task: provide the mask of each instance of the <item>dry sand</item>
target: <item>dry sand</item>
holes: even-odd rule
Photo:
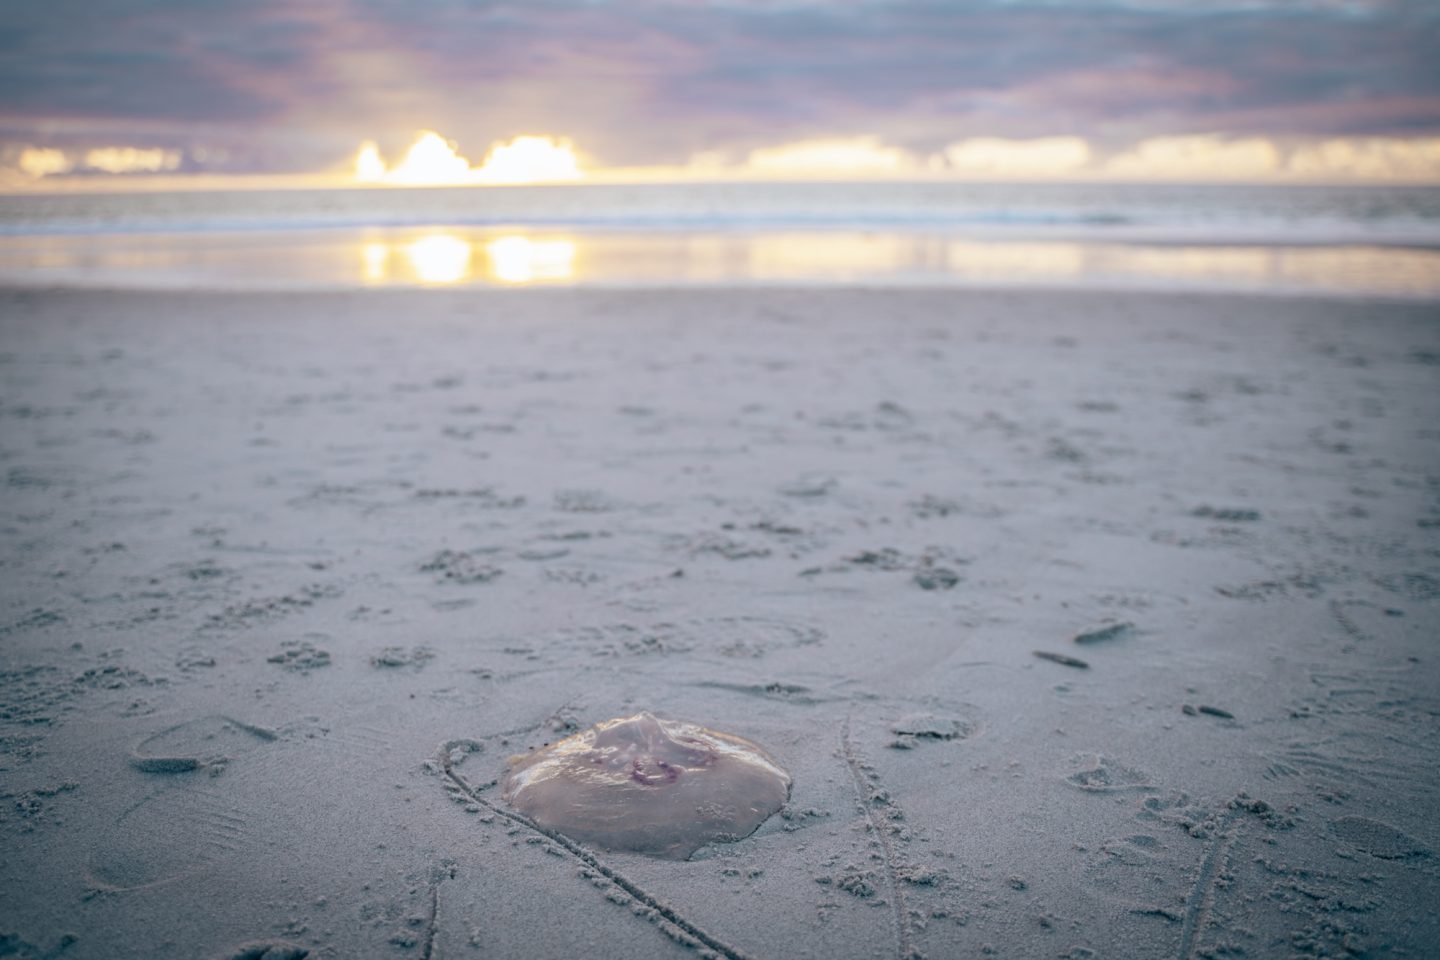
[[[1440,654],[1440,318],[1435,305],[1148,294],[805,290],[569,291],[348,294],[0,292],[0,468],[5,480],[0,631],[0,956],[81,958],[342,957],[1105,957],[1434,956],[1440,949]],[[494,784],[508,754],[638,708],[700,723],[760,742],[794,775],[790,804],[750,838],[676,861],[591,851],[508,820]]]

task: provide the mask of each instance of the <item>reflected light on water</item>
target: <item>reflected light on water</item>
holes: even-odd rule
[[[379,284],[387,281],[389,273],[390,248],[388,244],[377,242],[364,243],[361,248],[362,274],[364,281],[369,284]]]
[[[1027,282],[1037,280],[1065,280],[1081,276],[1086,268],[1085,249],[1079,244],[1040,242],[993,244],[957,240],[946,245],[944,263],[950,274],[980,280],[996,280],[1000,282]]]
[[[571,239],[538,240],[518,235],[498,237],[487,243],[485,249],[493,279],[505,284],[523,284],[539,282],[564,282],[574,278],[577,244]]]
[[[405,253],[416,278],[422,283],[439,285],[460,283],[469,279],[471,274],[472,246],[467,240],[451,234],[439,233],[424,236],[410,242],[405,248]]]
[[[1440,249],[1352,246],[1240,246],[1017,240],[994,241],[934,233],[816,231],[563,233],[453,228],[373,230],[347,235],[322,231],[279,238],[261,234],[0,236],[0,281],[137,287],[220,284],[286,289],[314,286],[445,286],[771,284],[975,285],[1237,290],[1392,295],[1440,299]]]
[[[756,278],[780,280],[799,277],[863,278],[900,272],[912,261],[917,250],[917,238],[904,235],[837,233],[800,234],[784,233],[757,235],[747,239],[750,254],[748,272]]]

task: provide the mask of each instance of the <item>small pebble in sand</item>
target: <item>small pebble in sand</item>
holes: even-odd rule
[[[1089,669],[1089,664],[1085,661],[1062,654],[1039,650],[1033,651],[1033,655],[1039,658],[1051,661],[1062,665],[1080,669]]]
[[[1136,632],[1134,624],[1127,622],[1122,622],[1085,631],[1074,636],[1073,642],[1082,645],[1098,644],[1128,638]]]
[[[1218,508],[1205,505],[1192,510],[1192,515],[1198,518],[1206,518],[1228,523],[1247,523],[1260,521],[1261,517],[1259,511],[1247,508]]]
[[[913,577],[914,582],[924,590],[946,590],[950,589],[959,583],[961,578],[955,571],[942,567],[926,567],[916,572]]]

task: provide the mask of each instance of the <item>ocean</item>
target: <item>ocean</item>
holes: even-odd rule
[[[0,283],[155,288],[343,289],[375,287],[580,285],[584,286],[794,284],[1119,287],[1440,298],[1440,188],[1120,184],[880,183],[745,183],[702,184],[586,184],[508,187],[255,190],[0,195]]]

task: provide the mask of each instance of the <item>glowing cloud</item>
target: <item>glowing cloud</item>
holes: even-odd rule
[[[1440,138],[1406,140],[1383,138],[1332,139],[1298,148],[1292,152],[1287,165],[1288,172],[1301,177],[1332,178],[1338,176],[1371,180],[1393,180],[1440,181]]]
[[[88,169],[114,174],[167,172],[176,170],[181,166],[182,157],[180,151],[155,148],[113,147],[92,148],[85,153],[83,164]]]
[[[386,173],[386,166],[379,152],[377,144],[373,141],[366,141],[360,147],[354,162],[354,174],[357,181],[364,183],[377,183],[384,181]]]
[[[1105,171],[1116,176],[1143,179],[1225,180],[1238,179],[1267,179],[1282,171],[1281,154],[1273,142],[1262,138],[1232,140],[1210,135],[1154,138],[1142,141],[1130,150],[1110,158]]]
[[[581,178],[579,160],[573,145],[568,141],[542,136],[522,135],[506,143],[496,143],[490,150],[476,175],[483,183],[519,183],[573,181]]]
[[[471,167],[468,159],[458,154],[454,144],[433,131],[425,131],[409,149],[399,165],[385,173],[385,179],[389,182],[407,185],[435,185],[464,183],[471,179]]]
[[[900,173],[917,168],[915,156],[903,149],[885,145],[876,137],[855,137],[801,141],[774,147],[751,150],[744,165],[751,171],[763,174],[789,176],[846,176]]]
[[[1086,168],[1091,159],[1091,149],[1086,141],[1076,137],[1053,137],[1028,140],[1013,140],[997,138],[974,138],[950,144],[941,153],[949,169],[959,174],[993,176],[1061,176],[1077,173]]]
[[[80,154],[71,154],[56,148],[26,147],[20,152],[16,165],[23,174],[36,179],[82,171],[111,174],[147,174],[177,171],[184,160],[181,151],[158,148],[141,148],[126,146],[106,146],[89,149]]]
[[[50,175],[67,173],[75,166],[63,151],[50,148],[26,147],[19,155],[18,166],[21,171],[30,177],[39,178]]]
[[[583,178],[579,157],[570,141],[546,136],[526,135],[492,145],[483,163],[477,167],[459,153],[455,144],[433,131],[423,131],[396,167],[388,168],[375,143],[368,140],[361,145],[354,159],[354,178],[357,182],[408,185],[510,184],[572,181]]]

